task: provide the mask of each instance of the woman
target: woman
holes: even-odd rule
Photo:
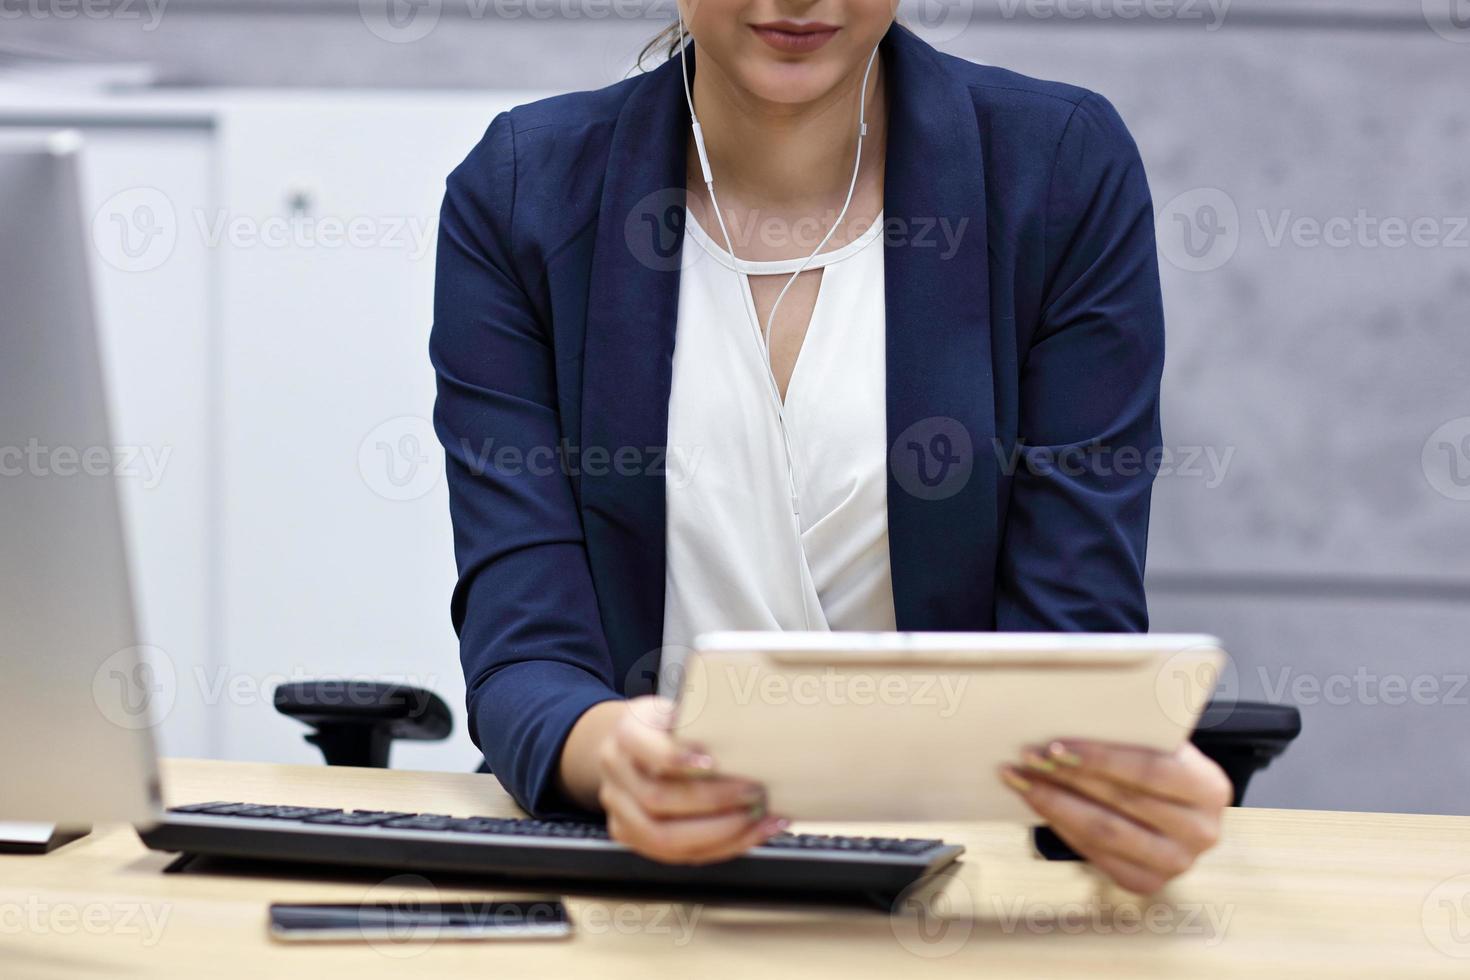
[[[663,655],[710,628],[1139,631],[1148,628],[1142,579],[1164,333],[1149,196],[1137,150],[1110,104],[1093,93],[943,56],[894,23],[889,0],[700,0],[682,8],[692,44],[659,68],[599,91],[553,98],[504,113],[449,180],[442,218],[432,357],[440,380],[435,422],[447,450],[459,576],[451,610],[462,644],[472,735],[505,786],[532,813],[605,811],[613,837],[658,860],[707,863],[736,855],[786,826],[764,808],[760,789],[668,734],[667,703],[650,695]],[[1185,869],[1216,840],[1230,782],[1189,744],[1169,756],[1123,746],[1067,743],[1031,753],[998,775],[1066,840],[1120,885],[1146,894]]]

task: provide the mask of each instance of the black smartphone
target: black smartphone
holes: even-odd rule
[[[271,938],[286,942],[326,942],[365,941],[401,943],[443,940],[550,939],[568,938],[572,932],[571,921],[563,902],[555,897],[515,901],[489,900],[347,904],[273,904],[269,907]]]

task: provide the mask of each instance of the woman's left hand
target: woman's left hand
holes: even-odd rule
[[[1121,886],[1138,894],[1151,894],[1192,866],[1197,857],[1219,841],[1223,810],[1232,802],[1233,786],[1222,770],[1188,741],[1173,753],[1101,743],[1068,740],[1026,753],[1017,765],[1003,767],[1001,777],[1068,845]]]

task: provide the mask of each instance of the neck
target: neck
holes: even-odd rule
[[[839,207],[851,178],[858,133],[859,92],[867,64],[865,59],[838,86],[815,102],[798,105],[766,102],[741,89],[708,58],[701,58],[691,88],[722,204],[738,202],[746,208]],[[868,83],[866,114],[869,134],[864,141],[863,172],[880,159],[875,149],[884,145],[886,109],[880,57],[874,64]],[[696,158],[691,171],[691,187],[701,182]]]

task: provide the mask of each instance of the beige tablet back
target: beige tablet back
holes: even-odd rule
[[[724,633],[702,635],[680,669],[676,737],[710,752],[721,771],[753,778],[767,785],[771,813],[810,820],[1007,820],[1035,822],[1034,815],[996,776],[1000,764],[1017,762],[1023,750],[1069,736],[1172,751],[1188,737],[1214,688],[1225,658],[1216,639],[1204,635]]]

